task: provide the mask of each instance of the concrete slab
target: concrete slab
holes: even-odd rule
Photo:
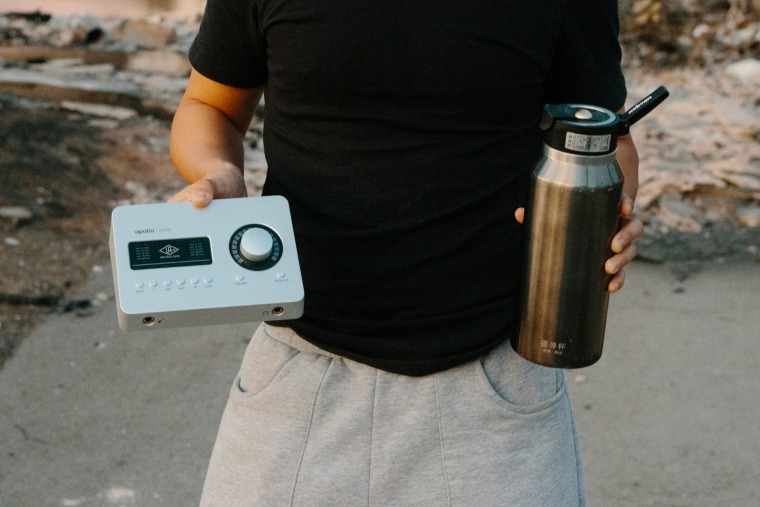
[[[0,372],[0,506],[17,507],[122,505],[129,506],[197,506],[205,470],[229,389],[248,340],[257,324],[212,327],[127,334],[118,329],[113,302],[98,307],[93,315],[81,318],[71,314],[53,316],[28,339]],[[82,297],[94,297],[98,292],[113,293],[110,270],[94,276]]]
[[[760,505],[760,375],[760,264],[707,264],[698,272],[637,263],[627,273],[626,288],[611,298],[605,347],[601,361],[589,368],[567,371],[584,449],[590,506],[755,506]]]
[[[604,356],[595,366],[567,372],[582,436],[591,507],[760,505],[760,403],[760,266],[756,264],[709,264],[696,271],[638,263],[628,269],[626,289],[612,297]],[[197,506],[208,459],[230,385],[255,324],[125,334],[118,329],[112,301],[85,318],[69,314],[52,316],[28,339],[0,372],[0,505],[16,507],[117,505],[132,506]],[[109,271],[94,275],[81,297],[113,293]]]

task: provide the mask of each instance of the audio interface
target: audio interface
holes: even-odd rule
[[[207,208],[198,208],[187,202],[119,206],[113,209],[109,240],[119,326],[126,331],[133,331],[242,322],[287,320],[299,318],[303,312],[304,292],[288,201],[280,196],[257,197],[213,200]]]

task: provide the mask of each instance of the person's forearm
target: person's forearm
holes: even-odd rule
[[[638,177],[639,159],[637,149],[633,140],[630,134],[626,134],[618,137],[616,159],[624,177],[623,193],[629,196],[633,205],[637,194],[639,181]],[[618,114],[624,113],[626,109],[622,108],[618,110]]]
[[[191,201],[195,206],[206,207],[216,198],[239,198],[248,195],[244,179],[244,139],[263,91],[263,87],[239,88],[228,86],[212,80],[193,70],[190,75],[187,87],[176,112],[172,126],[170,148],[171,159],[179,173],[190,185],[170,198],[171,202]]]
[[[629,196],[633,202],[635,200],[638,189],[638,175],[639,159],[636,147],[632,138],[629,134],[618,138],[617,151],[616,159],[624,176],[623,192]]]
[[[242,172],[244,165],[244,150],[243,145],[244,135],[227,116],[217,109],[207,104],[192,100],[183,100],[175,114],[171,130],[170,149],[171,159],[180,175],[189,183],[193,183],[218,170],[235,168]]]

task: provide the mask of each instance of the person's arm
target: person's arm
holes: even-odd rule
[[[175,114],[171,130],[170,151],[172,161],[179,172],[190,185],[172,197],[169,201],[190,201],[198,207],[206,206],[215,198],[245,197],[246,189],[243,176],[244,164],[244,138],[264,88],[235,88],[213,81],[193,70],[185,92]]]

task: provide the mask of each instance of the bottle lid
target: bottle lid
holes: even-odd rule
[[[613,153],[616,149],[618,136],[626,135],[633,124],[645,116],[670,95],[665,87],[661,86],[624,113],[619,115],[602,107],[580,104],[545,105],[540,127],[544,134],[544,142],[552,148],[568,153],[593,156]]]
[[[544,133],[544,140],[546,144],[555,149],[568,153],[586,155],[602,155],[614,152],[617,146],[619,116],[611,111],[597,106],[578,104],[563,104],[559,105],[545,105],[540,127]]]

